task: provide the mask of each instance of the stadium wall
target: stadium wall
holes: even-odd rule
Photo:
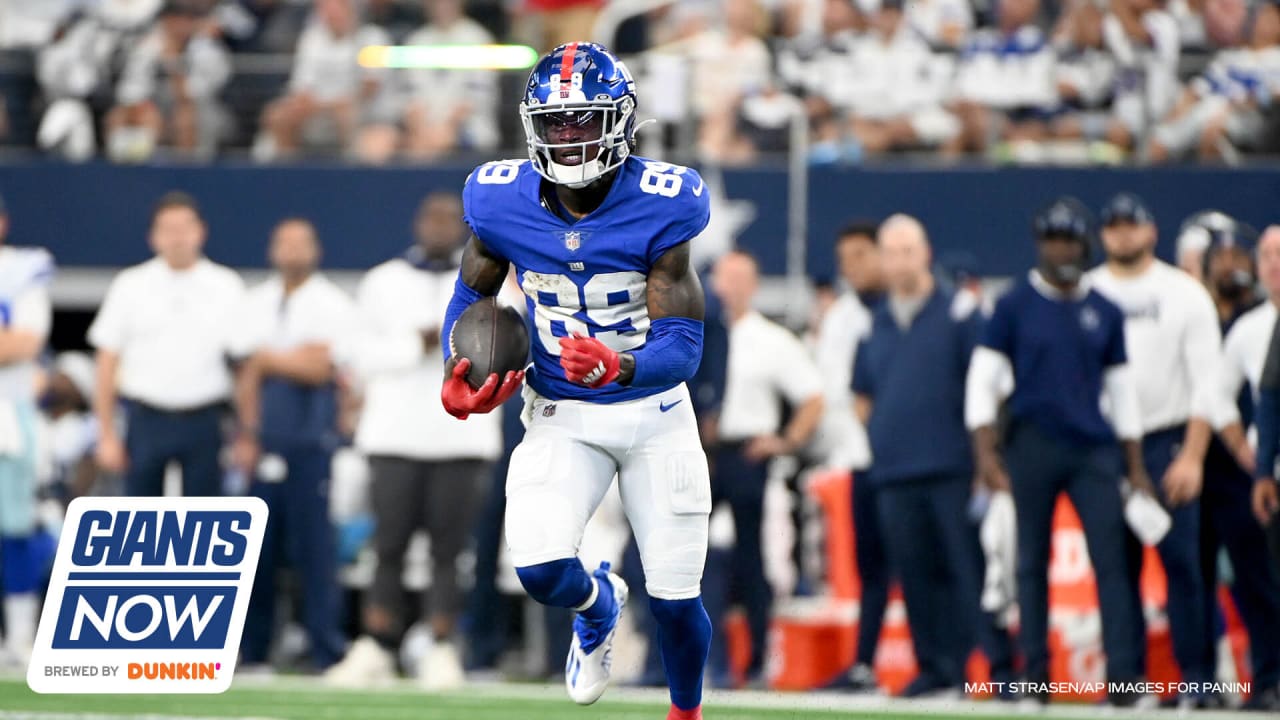
[[[129,167],[104,164],[73,165],[35,162],[0,166],[0,187],[11,215],[13,243],[49,246],[63,267],[120,267],[149,257],[144,237],[151,206],[163,192],[177,187],[197,196],[210,223],[209,255],[224,263],[248,268],[265,266],[265,240],[272,225],[284,216],[301,215],[313,219],[325,240],[327,268],[366,269],[409,245],[412,213],[426,192],[459,189],[471,166],[373,169],[318,165],[275,167],[247,165]],[[1095,208],[1114,192],[1130,189],[1145,197],[1160,220],[1162,257],[1171,257],[1178,224],[1189,214],[1212,206],[1260,227],[1280,219],[1280,168],[1186,168],[1161,169],[935,168],[814,168],[809,179],[808,271],[813,277],[831,276],[831,246],[837,229],[850,218],[879,218],[896,211],[918,215],[930,230],[939,259],[962,251],[983,275],[1007,276],[1024,270],[1034,259],[1028,224],[1032,212],[1058,193],[1072,193]],[[722,209],[746,223],[738,241],[758,255],[767,274],[784,272],[786,252],[786,169],[724,170],[720,189],[713,187]]]

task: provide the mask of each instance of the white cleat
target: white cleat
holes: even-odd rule
[[[323,679],[326,684],[337,687],[352,688],[364,688],[389,684],[396,678],[395,661],[391,653],[380,646],[372,637],[362,636],[353,643],[343,659],[325,671]]]
[[[627,585],[620,577],[609,570],[609,563],[605,562],[593,574],[601,591],[612,588],[616,603],[616,611],[612,618],[596,626],[591,625],[578,616],[574,619],[574,631],[566,663],[565,674],[566,688],[571,699],[579,705],[591,705],[603,695],[609,684],[612,658],[612,647],[618,623],[629,593]]]
[[[466,678],[458,652],[452,643],[438,641],[432,645],[420,662],[417,677],[419,685],[428,691],[437,692],[457,689],[465,686]]]

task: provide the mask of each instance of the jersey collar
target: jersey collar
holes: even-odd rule
[[[1037,292],[1049,300],[1058,301],[1072,300],[1077,301],[1083,300],[1091,290],[1091,281],[1088,275],[1083,275],[1073,290],[1066,292],[1061,291],[1044,279],[1039,270],[1034,269],[1029,272],[1028,277],[1031,285]]]

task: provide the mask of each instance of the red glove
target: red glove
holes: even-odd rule
[[[472,362],[464,357],[456,364],[451,373],[442,386],[441,400],[446,412],[463,421],[472,413],[488,413],[501,405],[519,389],[524,379],[524,371],[509,371],[500,385],[498,375],[492,372],[479,389],[473,390],[465,378]]]
[[[574,337],[564,337],[559,340],[561,351],[560,362],[565,371],[566,378],[572,382],[582,384],[595,389],[614,381],[619,376],[620,364],[619,354],[595,338],[588,337],[575,333]]]

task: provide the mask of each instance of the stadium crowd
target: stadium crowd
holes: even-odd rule
[[[852,516],[861,591],[856,661],[829,683],[836,692],[874,692],[876,652],[892,582],[901,588],[919,673],[902,695],[959,695],[970,651],[981,648],[996,680],[1047,680],[1049,535],[1054,499],[1066,492],[1082,519],[1097,581],[1108,681],[1139,681],[1149,661],[1138,582],[1144,545],[1157,547],[1167,578],[1167,618],[1182,679],[1205,683],[1215,678],[1223,629],[1218,587],[1225,584],[1247,632],[1253,688],[1246,709],[1280,710],[1280,528],[1274,466],[1280,451],[1280,225],[1259,233],[1219,212],[1199,213],[1183,225],[1176,268],[1154,259],[1155,220],[1140,198],[1122,193],[1095,213],[1065,197],[1035,218],[1038,266],[997,298],[963,262],[935,263],[925,227],[905,214],[845,227],[836,243],[837,284],[817,289],[809,326],[796,335],[757,311],[758,265],[747,253],[729,250],[705,269],[708,308],[704,358],[691,390],[713,476],[712,544],[702,589],[717,631],[707,677],[720,688],[766,683],[770,628],[779,599],[827,593],[830,569],[807,562],[806,537],[840,532],[798,512],[815,471],[852,473]],[[414,241],[403,253],[370,270],[350,296],[321,272],[322,240],[306,218],[284,218],[265,241],[273,273],[248,289],[237,273],[204,257],[205,225],[195,198],[175,191],[157,201],[148,240],[155,257],[116,276],[85,339],[97,354],[46,349],[52,316],[48,287],[54,260],[42,249],[0,246],[0,393],[0,560],[4,629],[0,665],[27,657],[65,503],[78,495],[251,494],[265,499],[272,513],[245,629],[239,672],[311,671],[338,685],[370,686],[404,672],[430,689],[453,688],[486,671],[555,676],[569,640],[570,611],[523,612],[501,550],[507,462],[523,431],[519,396],[501,411],[458,422],[440,407],[443,316],[468,231],[457,195],[431,194],[411,222]],[[635,577],[640,558],[615,496],[604,503],[583,541],[584,562],[611,561]],[[736,668],[723,623],[735,606],[745,611],[748,658]],[[1221,707],[1233,699],[1193,691],[1169,700],[1185,707]],[[636,683],[664,683],[655,643],[651,642]],[[642,601],[628,606],[637,646],[654,631]],[[1112,704],[1145,706],[1154,697],[1117,691]],[[538,646],[544,653],[516,669],[511,658]],[[523,308],[521,291],[511,278],[504,299]],[[0,241],[8,234],[8,215],[0,204]]]
[[[0,5],[0,46],[12,59],[5,89],[7,142],[79,160],[102,154],[121,162],[145,162],[160,153],[206,158],[247,149],[261,162],[300,156],[344,157],[368,163],[428,162],[445,154],[519,149],[520,128],[505,123],[503,78],[496,71],[366,67],[356,61],[366,45],[438,45],[518,42],[543,52],[562,42],[592,38],[620,51],[649,86],[675,88],[640,110],[661,122],[656,137],[689,161],[738,164],[790,148],[792,119],[806,117],[813,162],[851,162],[896,151],[955,157],[971,154],[1024,162],[1165,162],[1191,157],[1237,163],[1242,153],[1274,151],[1276,144],[1274,98],[1280,90],[1280,12],[1271,0],[690,0],[642,5],[588,0],[10,0]]]

